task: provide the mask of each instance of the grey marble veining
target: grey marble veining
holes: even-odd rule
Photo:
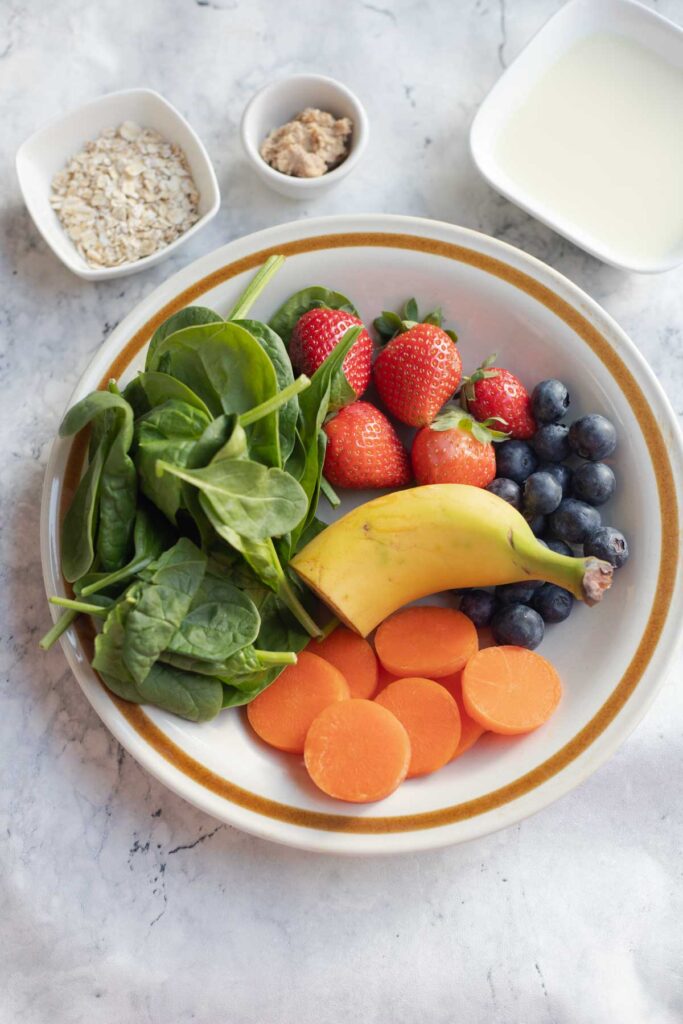
[[[683,1019],[680,777],[683,772],[683,702],[676,672],[646,719],[613,759],[579,789],[534,818],[482,841],[434,853],[372,861],[316,857],[254,840],[193,810],[147,775],[113,740],[80,693],[58,648],[42,656],[35,643],[48,624],[38,553],[39,496],[48,448],[76,378],[108,332],[155,285],[189,260],[243,233],[298,217],[345,211],[392,211],[450,220],[491,233],[547,261],[588,291],[626,328],[656,371],[678,412],[683,413],[683,271],[635,278],[599,264],[491,192],[474,170],[467,151],[467,126],[485,92],[538,26],[560,5],[556,0],[380,0],[376,3],[290,0],[6,0],[0,7],[1,197],[0,392],[0,574],[0,761],[0,1021],[33,1024],[199,1022],[241,1024],[328,1024],[361,1019],[369,1024],[464,1021],[470,1024],[676,1023]],[[223,195],[222,211],[209,228],[169,261],[141,275],[95,286],[73,277],[46,249],[23,208],[13,173],[14,151],[35,128],[96,94],[143,83],[158,89],[191,119],[214,158]],[[327,71],[357,89],[368,109],[373,132],[366,160],[340,189],[304,206],[277,197],[256,182],[241,157],[237,131],[242,107],[257,88],[275,75],[300,70]],[[682,0],[652,1],[657,10],[683,21]]]

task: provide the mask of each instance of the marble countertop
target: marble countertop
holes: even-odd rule
[[[682,662],[641,726],[612,760],[579,789],[528,821],[481,841],[431,853],[366,861],[309,855],[259,841],[209,819],[156,783],[119,747],[83,698],[58,647],[43,656],[35,645],[49,623],[37,550],[40,491],[49,446],[75,381],[112,326],[171,272],[223,242],[264,226],[310,215],[350,211],[400,212],[453,221],[489,233],[542,258],[589,292],[624,326],[652,364],[678,412],[683,414],[683,270],[655,277],[630,276],[597,263],[492,192],[478,176],[467,153],[467,127],[480,100],[527,39],[559,5],[559,0],[407,0],[347,1],[259,0],[5,0],[0,9],[1,158],[0,431],[0,611],[2,711],[0,718],[0,1021],[39,1024],[198,1022],[241,1024],[448,1023],[523,1024],[675,1024],[683,1019],[683,822],[679,790],[683,769]],[[22,205],[12,166],[17,147],[33,130],[93,96],[135,84],[156,87],[186,114],[212,153],[224,197],[219,216],[168,262],[140,275],[96,285],[78,280],[47,250]],[[329,73],[347,82],[365,102],[373,128],[367,157],[342,187],[306,206],[278,198],[259,184],[242,159],[238,137],[239,114],[254,91],[275,76],[303,69]],[[681,21],[681,0],[651,0],[654,8]]]

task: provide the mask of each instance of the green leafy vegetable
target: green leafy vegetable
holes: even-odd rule
[[[209,418],[196,407],[177,400],[168,400],[145,415],[135,425],[136,438],[135,461],[142,491],[167,517],[171,522],[175,522],[178,510],[182,505],[182,486],[179,480],[170,475],[161,478],[156,472],[156,465],[159,459],[182,467],[186,464],[197,441],[201,438],[209,423]]]
[[[209,308],[200,306],[189,306],[173,314],[158,327],[150,340],[147,356],[147,363],[151,360],[158,345],[172,334],[184,328],[194,326],[218,322],[222,322],[222,318]]]
[[[250,333],[258,342],[270,358],[276,375],[278,387],[281,391],[294,383],[294,375],[290,359],[282,339],[266,324],[252,320],[241,320],[236,322]],[[295,396],[279,409],[278,427],[282,462],[285,463],[291,454],[295,443],[296,427],[299,411],[298,398]]]
[[[209,662],[223,662],[241,649],[252,644],[258,635],[260,624],[260,616],[255,606],[248,596],[227,580],[205,574],[188,612],[165,650]]]

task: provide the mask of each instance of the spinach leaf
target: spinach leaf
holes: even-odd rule
[[[259,321],[249,320],[233,321],[243,327],[257,340],[269,357],[275,371],[279,391],[294,383],[294,375],[290,359],[282,339],[267,325]],[[296,427],[299,411],[298,397],[294,396],[279,409],[278,424],[282,464],[284,464],[291,454],[295,443]]]
[[[293,528],[306,513],[308,502],[300,485],[285,471],[275,468],[269,468],[247,459],[216,458],[205,468],[189,470],[161,461],[157,462],[157,472],[170,474],[199,488],[210,503],[217,517],[242,537],[253,540],[261,540],[282,534]]]
[[[260,623],[258,611],[250,598],[227,580],[206,574],[193,600],[188,613],[171,639],[165,653],[171,652],[207,662],[223,662],[238,651],[252,644],[258,634]]]
[[[189,306],[173,314],[162,323],[153,334],[149,344],[146,360],[146,365],[150,365],[153,359],[155,351],[159,344],[172,334],[187,327],[217,322],[222,322],[223,318],[209,308],[200,306]]]
[[[126,585],[134,575],[143,570],[169,546],[173,540],[173,532],[167,520],[148,502],[141,498],[137,510],[133,536],[134,544],[134,553],[129,563],[116,571],[108,573],[100,572],[90,572],[78,580],[74,585],[74,589],[78,596],[85,597],[98,592],[119,588]]]
[[[305,313],[314,308],[328,308],[345,311],[355,316],[359,315],[353,303],[344,295],[321,286],[311,286],[294,294],[283,304],[269,321],[269,325],[284,342],[288,347],[293,329],[300,317]]]
[[[183,538],[141,573],[141,581],[133,585],[119,603],[132,604],[127,614],[122,644],[122,660],[133,681],[139,685],[144,679],[161,652],[165,650],[187,614],[204,576],[207,557],[187,538]]]
[[[185,466],[196,443],[207,427],[209,419],[202,411],[184,402],[170,400],[153,409],[138,421],[135,428],[136,439],[135,462],[142,491],[167,517],[171,522],[175,522],[178,511],[183,504],[182,482],[168,473],[161,478],[156,472],[156,464],[160,460],[180,466]]]
[[[199,409],[209,420],[212,414],[200,397],[194,393],[190,387],[169,374],[158,371],[146,371],[140,373],[137,378],[146,396],[150,409],[160,405],[170,400],[180,401]]]
[[[104,444],[101,444],[96,450],[78,486],[62,523],[61,536],[61,565],[65,578],[70,582],[76,581],[90,569],[94,560],[94,539],[97,522],[97,510],[100,481],[105,458]]]
[[[203,722],[213,719],[222,708],[223,690],[221,682],[210,677],[187,671],[162,663],[156,662],[138,687],[139,696],[145,701],[188,720],[195,722]]]
[[[215,417],[225,413],[244,413],[278,394],[277,378],[269,357],[255,338],[236,323],[221,323],[188,328],[178,331],[160,343],[155,352],[149,370],[163,369],[186,384],[201,397]],[[251,455],[268,466],[281,466],[278,426],[278,411],[274,411],[251,425],[247,431]]]
[[[261,650],[272,651],[292,651],[298,654],[310,641],[310,635],[304,630],[284,604],[274,593],[269,593],[260,607],[261,624],[256,641],[256,647]]]
[[[135,466],[129,452],[133,439],[133,412],[128,403],[122,400],[122,404],[108,414],[111,418],[113,435],[103,467],[100,484],[99,509],[99,522],[97,536],[97,552],[101,566],[106,571],[112,571],[124,565],[128,557],[135,523],[137,496],[137,478]]]
[[[243,679],[239,688],[231,684],[223,683],[222,708],[242,706],[249,703],[272,683],[283,672],[283,667],[275,667],[255,673]]]
[[[143,702],[134,679],[124,662],[123,653],[127,620],[132,606],[124,600],[115,604],[106,618],[102,632],[95,636],[95,654],[92,661],[92,667],[101,675],[109,689],[124,700],[139,703]]]

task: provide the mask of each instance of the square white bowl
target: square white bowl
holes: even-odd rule
[[[643,260],[638,262],[625,258],[613,247],[557,213],[511,179],[497,160],[495,153],[498,136],[509,117],[520,105],[547,71],[580,40],[599,33],[617,34],[636,42],[678,67],[683,67],[683,29],[633,0],[570,0],[538,32],[498,80],[480,106],[470,129],[470,147],[473,158],[480,172],[496,191],[583,249],[604,262],[623,270],[644,273],[656,273],[668,270],[683,262],[683,236],[675,250],[662,260]]]
[[[120,277],[144,270],[164,259],[208,223],[217,213],[220,203],[220,193],[215,173],[206,149],[195,132],[181,114],[157,92],[143,87],[107,94],[81,107],[33,134],[20,148],[16,157],[16,168],[22,195],[34,223],[48,245],[69,269],[82,278],[90,280],[101,280]],[[106,129],[117,126],[127,120],[155,129],[166,139],[180,146],[185,155],[199,193],[199,218],[193,226],[168,245],[149,256],[111,268],[92,268],[80,254],[66,233],[50,203],[52,178],[87,142],[96,138]]]

